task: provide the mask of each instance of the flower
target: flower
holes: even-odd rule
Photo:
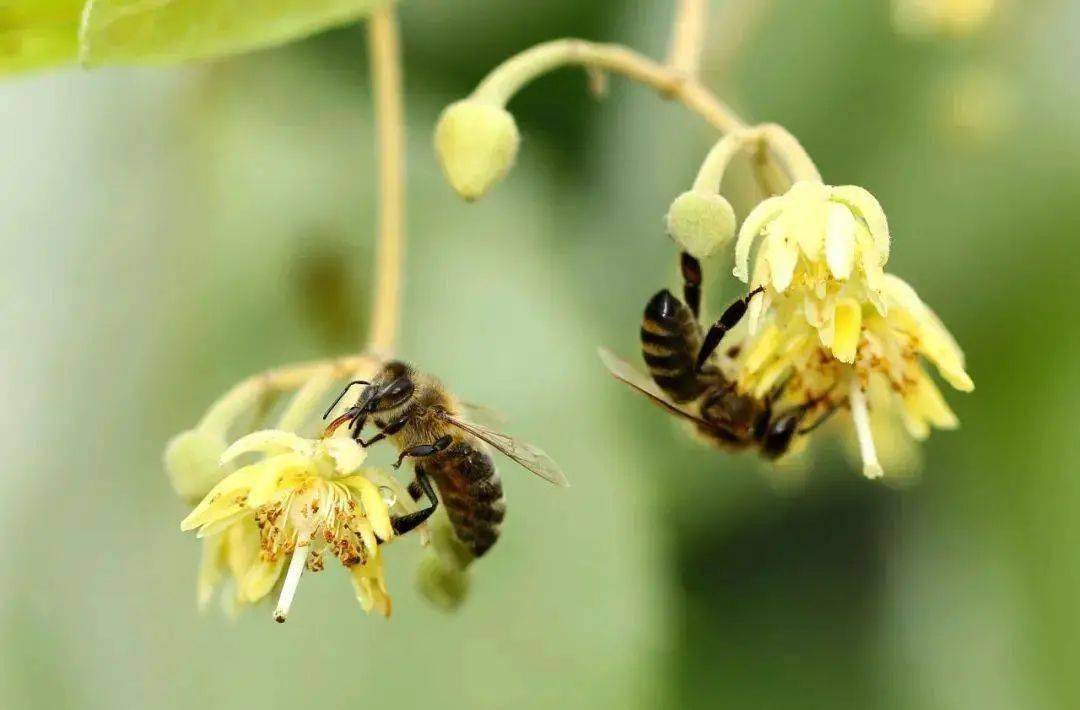
[[[488,189],[506,175],[515,160],[520,141],[519,133],[513,117],[505,108],[473,99],[465,99],[449,105],[443,112],[438,121],[434,139],[437,156],[447,180],[459,195],[470,202],[484,195]]]
[[[280,576],[287,557],[291,557],[274,618],[285,621],[303,569],[322,570],[324,553],[328,550],[349,569],[356,594],[365,612],[374,608],[387,617],[392,609],[383,576],[380,545],[394,536],[389,514],[396,489],[379,470],[361,467],[366,451],[349,437],[309,440],[287,431],[267,430],[251,433],[230,445],[219,460],[224,466],[249,453],[264,453],[265,458],[234,471],[219,482],[181,523],[181,530],[199,529],[199,536],[217,540],[208,544],[200,577],[200,598],[207,598],[226,567],[236,579],[238,602],[252,603],[267,595]]]
[[[830,187],[814,181],[796,182],[786,194],[765,200],[750,213],[741,227],[736,244],[734,274],[743,281],[748,281],[750,251],[758,235],[764,237],[755,263],[753,285],[764,287],[764,294],[752,302],[748,314],[751,333],[755,332],[761,316],[774,302],[779,310],[802,309],[808,322],[815,328],[822,345],[841,361],[851,362],[854,356],[855,311],[858,304],[869,301],[880,311],[885,311],[881,293],[884,267],[889,255],[890,239],[886,217],[877,200],[868,192],[856,186]]]
[[[775,407],[805,407],[811,420],[845,404],[851,409],[867,477],[883,475],[872,437],[866,391],[884,385],[893,396],[874,400],[897,404],[909,434],[923,440],[932,428],[955,428],[958,422],[923,364],[933,363],[941,377],[958,390],[969,392],[975,386],[965,370],[964,354],[939,319],[906,282],[884,271],[891,241],[884,212],[871,194],[859,187],[832,187],[812,182],[797,182],[787,194],[765,200],[747,218],[737,239],[735,275],[747,281],[750,251],[757,236],[764,236],[756,257],[751,286],[763,289],[749,307],[747,334],[737,361],[739,389],[756,397],[776,396]]]

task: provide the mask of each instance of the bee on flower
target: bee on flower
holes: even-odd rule
[[[306,439],[288,431],[264,430],[242,437],[222,453],[221,462],[224,466],[247,454],[264,454],[263,459],[239,468],[219,482],[181,523],[181,530],[198,530],[201,537],[224,535],[233,558],[229,565],[238,581],[238,594],[245,604],[257,601],[268,594],[289,562],[273,618],[280,622],[286,619],[303,570],[321,571],[327,553],[348,569],[358,599],[365,611],[375,610],[388,617],[392,607],[383,576],[380,545],[394,536],[389,509],[396,497],[382,472],[362,467],[366,451],[350,438]]]

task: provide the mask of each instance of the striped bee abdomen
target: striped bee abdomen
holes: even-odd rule
[[[700,327],[688,306],[682,302],[665,289],[656,294],[646,306],[641,329],[641,336],[643,355],[651,376],[656,383],[673,401],[681,403],[693,400],[700,396],[705,387],[695,370],[695,364],[701,340]]]
[[[498,539],[501,523],[505,514],[505,503],[500,477],[490,456],[464,441],[458,440],[445,450],[424,461],[423,469],[435,482],[442,502],[458,538],[478,557],[486,553]]]

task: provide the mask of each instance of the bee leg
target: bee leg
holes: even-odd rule
[[[410,447],[402,451],[399,456],[393,467],[396,469],[400,467],[404,458],[409,457],[423,457],[432,455],[446,449],[452,442],[452,437],[448,435],[437,438],[432,444],[423,444]]]
[[[828,421],[839,408],[839,403],[830,406],[823,415],[820,416],[817,421],[799,430],[798,434],[802,435],[810,433]]]
[[[417,501],[424,495],[422,488],[416,479],[408,484],[407,491],[414,502]]]
[[[359,431],[356,432],[356,438],[359,444],[365,448],[373,444],[399,432],[411,419],[411,413],[406,413],[395,420],[391,422],[378,433],[373,436],[366,442],[359,438]]]
[[[395,534],[402,535],[412,530],[427,520],[438,507],[438,499],[427,476],[420,467],[417,467],[415,484],[421,489],[431,503],[427,508],[408,514],[391,518],[391,524]],[[413,484],[410,484],[410,493],[412,493]]]
[[[718,346],[726,332],[738,324],[747,311],[750,302],[754,296],[764,291],[764,287],[759,286],[743,297],[732,303],[712,326],[707,333],[697,356],[696,369],[700,373],[708,359]]]
[[[683,281],[683,290],[684,300],[692,312],[695,320],[699,318],[700,313],[702,274],[700,262],[687,252],[681,252],[680,265]]]

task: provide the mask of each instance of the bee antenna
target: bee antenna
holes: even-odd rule
[[[370,385],[370,382],[362,380],[356,380],[348,383],[342,391],[326,411],[322,418],[325,420],[342,399],[354,385]]]

